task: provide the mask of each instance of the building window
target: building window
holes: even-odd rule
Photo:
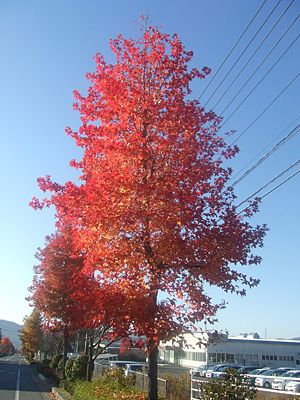
[[[271,354],[270,359],[271,360],[273,361],[273,356]]]
[[[209,355],[209,362],[216,363],[216,353],[209,353],[208,357]]]
[[[262,360],[265,360],[265,355],[262,355]]]
[[[234,363],[234,354],[226,354],[226,362],[229,363]]]
[[[243,354],[235,354],[234,357],[236,363],[242,365],[243,363]]]
[[[277,356],[275,354],[274,359],[276,362],[277,360]]]

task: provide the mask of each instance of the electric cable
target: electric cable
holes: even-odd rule
[[[300,14],[299,14],[290,26],[273,47],[270,51],[265,57],[254,71],[243,85],[224,109],[223,110],[219,116],[222,116],[227,109],[232,103],[246,85],[254,75],[264,62],[279,43],[284,36],[291,27],[292,25],[300,15]],[[265,74],[250,92],[239,105],[232,113],[224,122],[221,127],[225,124],[240,107],[245,101],[253,92],[266,77],[268,75],[281,59],[293,45],[298,39],[300,37],[300,33],[284,52],[277,60],[273,65]]]
[[[299,125],[293,129],[287,136],[280,141],[266,154],[250,168],[239,178],[231,185],[229,186],[232,188],[245,178],[245,177],[255,169],[272,154],[277,150],[290,139],[300,130],[300,125]]]
[[[257,117],[232,143],[229,145],[231,146],[237,142],[253,125],[271,106],[289,87],[299,76],[300,75],[300,71],[289,83],[272,101]]]
[[[237,176],[245,169],[261,154],[273,143],[291,126],[300,118],[300,115],[293,121],[282,131],[267,145],[253,158],[239,171],[234,175],[232,176],[231,180],[232,180]],[[280,146],[278,145],[282,142],[280,141],[275,147]],[[271,151],[274,151],[278,149],[276,148],[272,149]],[[286,138],[282,139],[282,141],[288,138],[289,134]],[[296,128],[298,127],[294,128],[294,129],[298,129]],[[293,132],[295,130],[291,131]],[[299,127],[300,129],[300,124]]]
[[[290,176],[273,188],[263,195],[264,196],[259,197],[260,201],[261,200],[278,188],[291,179],[300,172],[300,169],[298,170]],[[250,206],[247,206],[241,211],[236,215],[238,215],[244,212]],[[252,195],[250,198],[253,197]]]
[[[262,187],[252,194],[247,198],[236,206],[236,208],[240,207],[243,204],[249,200],[257,194],[262,190],[279,178],[287,172],[298,164],[300,163],[300,159],[299,159],[289,167],[283,171],[278,175],[275,177],[270,181],[264,185]],[[266,196],[262,196],[261,199]]]
[[[204,106],[205,107],[206,105],[211,99],[220,87],[230,73],[241,58],[244,54],[250,45],[256,37],[265,24],[271,16],[281,1],[282,0],[279,0],[273,9],[260,27],[244,49],[232,66],[224,77],[220,83],[214,91],[206,102]]]
[[[294,1],[295,0],[292,0],[285,10],[264,38],[259,45],[255,50],[247,61],[239,72],[231,82],[227,88],[223,93],[221,97],[219,98],[217,102],[212,108],[213,109],[215,108],[228,91],[240,75],[252,59],[257,52],[268,37],[282,18]],[[205,107],[207,103],[203,106]]]
[[[264,0],[262,4],[257,11],[245,29],[236,42],[221,64],[213,76],[197,99],[198,102],[199,100],[205,92],[211,83],[215,78],[218,73],[229,57],[237,45],[248,29],[266,2],[266,0]]]

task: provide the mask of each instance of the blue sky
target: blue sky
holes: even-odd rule
[[[45,236],[54,231],[53,210],[34,211],[27,205],[33,196],[41,196],[36,183],[37,177],[49,174],[60,183],[77,178],[77,174],[68,165],[71,159],[80,157],[80,152],[64,131],[67,125],[76,130],[79,125],[79,116],[72,110],[73,98],[72,91],[76,89],[83,93],[89,86],[84,74],[95,70],[93,56],[100,51],[108,62],[115,62],[109,47],[109,40],[121,33],[126,37],[138,38],[139,15],[147,14],[151,25],[162,26],[162,31],[170,34],[177,33],[187,49],[195,51],[191,66],[212,68],[212,77],[263,2],[256,0],[190,0],[112,1],[90,0],[41,1],[35,0],[2,0],[0,4],[0,43],[1,52],[0,75],[1,188],[1,238],[0,265],[1,269],[0,318],[20,323],[31,311],[25,298],[33,276],[34,254],[39,246],[43,246]],[[289,338],[300,336],[300,324],[297,312],[300,274],[299,269],[299,217],[300,173],[262,200],[260,211],[253,220],[253,224],[266,223],[270,229],[260,253],[264,260],[259,267],[245,268],[250,275],[261,279],[261,284],[242,298],[209,288],[210,295],[217,300],[224,298],[229,303],[226,310],[219,312],[217,329],[227,329],[231,335],[256,331],[264,338]],[[252,123],[299,73],[300,43],[298,39],[220,131],[237,130],[228,140],[230,144],[253,123],[237,142],[241,151],[231,164],[237,177],[265,154],[300,123],[300,78],[296,79],[257,121]],[[206,106],[220,114],[290,25],[300,12],[300,4],[297,0],[285,11],[291,1],[282,0],[226,79]],[[242,201],[299,159],[300,140],[299,132],[236,186],[237,199]],[[204,105],[277,3],[267,0],[255,19],[215,78],[199,100]],[[299,34],[300,20],[296,20],[257,72],[224,113],[224,121],[244,99]],[[193,83],[193,96],[197,99],[210,79]],[[244,70],[222,98],[225,91],[245,64]],[[282,17],[262,45],[258,46],[283,13]],[[284,179],[299,169],[299,164],[280,179]],[[255,55],[247,62],[257,47]],[[275,186],[280,180],[264,190]]]

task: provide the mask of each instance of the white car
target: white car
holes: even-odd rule
[[[136,364],[136,362],[127,361],[121,360],[123,361],[117,360],[119,361],[112,361],[109,363],[109,367],[114,368],[114,367],[118,367],[123,369],[125,370],[127,365],[130,364]]]
[[[225,366],[224,366],[217,371],[212,371],[211,376],[211,378],[225,377],[228,371],[228,370],[233,369],[239,370],[238,369],[241,367],[237,365],[227,365]]]
[[[299,393],[300,391],[300,382],[294,381],[290,381],[290,382],[286,384],[285,389],[287,391]]]
[[[196,368],[194,368],[190,370],[190,374],[192,378],[197,377],[201,377],[205,376],[206,373],[209,368],[211,368],[211,365],[203,365]]]
[[[224,367],[229,366],[229,364],[216,364],[212,366],[206,371],[205,376],[205,377],[210,378],[212,377],[212,373],[218,371]]]
[[[290,382],[293,382],[295,378],[299,378],[300,380],[300,370],[289,370],[291,371],[287,371],[279,377],[273,380],[272,385],[272,389],[281,390],[285,390],[285,386]]]
[[[129,375],[136,372],[141,373],[148,373],[148,369],[147,365],[143,364],[133,363],[128,363],[127,365],[126,363],[125,374],[126,376],[130,376]]]
[[[277,368],[279,369],[275,369],[267,370],[260,375],[260,376],[255,379],[255,386],[264,387],[262,388],[270,389],[272,385],[273,380],[276,379],[277,376],[280,376],[285,372],[289,370],[289,368]]]

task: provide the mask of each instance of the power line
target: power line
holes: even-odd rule
[[[300,172],[300,169],[293,174],[287,178],[279,184],[273,188],[268,192],[259,198],[262,199],[271,193],[282,185],[288,181]]]
[[[257,117],[240,135],[236,138],[234,142],[232,142],[230,146],[231,146],[237,142],[250,128],[271,106],[288,88],[299,76],[300,75],[300,71],[289,83],[272,101]]]
[[[231,54],[237,45],[248,29],[260,11],[263,6],[266,2],[266,0],[264,0],[263,4],[260,6],[258,10],[253,17],[241,35],[223,61],[213,76],[197,99],[199,102],[199,100],[205,92],[220,70]]]
[[[261,62],[251,75],[239,90],[228,104],[223,110],[220,115],[221,117],[223,114],[232,103],[246,85],[254,75],[264,62],[279,43],[284,36],[294,23],[299,18],[300,14],[299,14],[293,22],[281,37],[276,43],[270,51]],[[273,65],[265,74],[250,92],[239,105],[230,115],[222,125],[222,128],[225,124],[234,114],[260,84],[272,70],[282,58],[298,39],[300,35],[300,33],[289,46],[277,60]]]
[[[244,65],[239,72],[231,82],[227,88],[223,93],[221,97],[219,98],[217,102],[212,108],[212,109],[216,109],[215,108],[231,87],[243,71],[252,59],[257,52],[268,37],[277,25],[294,1],[295,0],[292,0],[290,3],[279,18],[278,19],[258,46]],[[204,105],[205,106],[207,103]]]
[[[246,199],[236,206],[236,208],[240,207],[243,204],[249,200],[270,184],[272,183],[283,175],[298,164],[300,163],[300,159],[294,163],[289,167],[283,171],[278,175],[255,192],[252,194]],[[261,199],[274,190],[276,189],[274,188],[265,195],[259,198]],[[289,179],[298,173],[300,170],[299,171],[292,175]],[[277,187],[281,186],[281,184],[280,183]],[[288,179],[283,182],[283,183],[288,180]]]
[[[209,98],[206,102],[204,106],[205,107],[206,105],[211,99],[217,91],[222,84],[233,69],[243,55],[246,51],[255,38],[268,20],[277,7],[281,1],[281,0],[278,1],[278,2],[268,16],[260,27],[244,49],[235,62],[229,70],[225,76],[217,87]]]
[[[266,154],[250,168],[239,178],[229,187],[233,187],[236,185],[241,181],[250,173],[255,169],[272,154],[277,150],[290,139],[300,130],[300,125],[299,125],[293,129],[288,135],[279,142]]]
[[[300,118],[300,115],[293,121],[282,131],[266,146],[251,160],[238,172],[231,178],[231,180],[237,176],[245,169],[264,151],[273,143],[291,126]],[[281,142],[281,141],[275,146],[276,148]],[[296,126],[292,132],[296,129],[298,128]],[[282,141],[286,139],[287,137],[284,139],[282,139]],[[288,137],[290,135],[289,133]],[[299,126],[300,128],[300,125]]]
[[[277,189],[285,183],[291,179],[300,172],[300,169],[294,173],[283,181],[273,188],[263,195],[264,196],[259,197],[260,201],[261,200],[271,193]],[[248,206],[241,211],[236,215],[239,215],[245,211],[245,210],[250,207]],[[249,197],[246,201],[255,195],[254,193],[253,195]],[[300,161],[299,159],[298,161]]]

